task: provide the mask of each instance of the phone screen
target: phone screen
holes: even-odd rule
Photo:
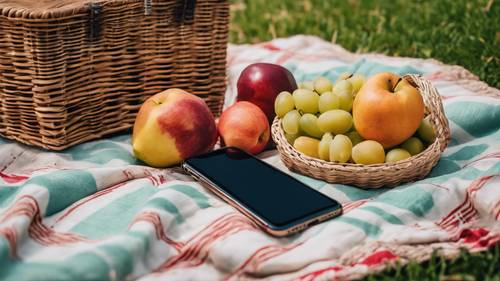
[[[292,177],[264,162],[238,149],[230,148],[225,148],[203,155],[187,159],[185,163],[215,184],[227,194],[263,219],[275,226],[280,227],[325,212],[341,208],[340,204],[336,201],[311,188]]]

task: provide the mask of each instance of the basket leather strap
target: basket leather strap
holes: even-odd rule
[[[193,20],[196,6],[196,0],[177,0],[173,12],[173,17],[174,21],[178,24],[181,24],[187,21],[189,22]]]
[[[151,15],[152,13],[152,0],[144,0],[144,15]]]
[[[101,29],[100,25],[102,8],[100,4],[96,3],[90,3],[89,6],[89,36],[91,40],[98,38],[100,34]]]

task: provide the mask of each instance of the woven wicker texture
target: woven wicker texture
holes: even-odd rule
[[[52,150],[61,150],[73,145],[132,127],[138,108],[146,98],[163,90],[174,87],[181,88],[202,97],[215,115],[219,115],[223,105],[226,77],[226,52],[229,11],[228,0],[169,0],[139,1],[135,0],[105,1],[72,0],[56,1],[0,0],[0,89],[0,136]]]
[[[418,88],[423,97],[426,108],[426,115],[430,115],[437,137],[435,141],[431,144],[422,152],[410,158],[395,163],[391,163],[368,165],[364,165],[348,163],[343,164],[324,161],[319,159],[309,157],[299,152],[290,145],[286,139],[281,124],[280,119],[276,118],[272,125],[272,135],[283,162],[290,169],[299,173],[329,182],[354,185],[365,188],[376,188],[384,186],[389,187],[397,185],[401,183],[418,180],[426,176],[439,159],[442,152],[446,147],[449,141],[450,133],[448,122],[445,116],[440,96],[435,88],[427,80],[415,75],[408,75],[403,77]]]

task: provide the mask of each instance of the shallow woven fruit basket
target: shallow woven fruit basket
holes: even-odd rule
[[[129,128],[133,125],[137,111],[146,98],[163,90],[174,87],[181,88],[202,97],[215,115],[219,115],[223,105],[226,77],[226,53],[229,12],[228,0],[36,0],[0,0],[0,136],[52,150],[61,150],[70,146]]]
[[[272,127],[272,135],[283,162],[290,169],[299,173],[329,182],[353,185],[364,188],[376,188],[384,186],[389,187],[397,185],[401,183],[413,181],[420,179],[426,176],[437,162],[449,142],[450,134],[448,122],[445,116],[440,96],[435,88],[430,82],[419,76],[415,75],[408,75],[403,77],[418,88],[423,97],[426,108],[425,112],[426,116],[429,115],[437,136],[434,142],[431,144],[422,152],[405,160],[394,163],[390,163],[369,165],[364,165],[348,163],[344,164],[329,162],[307,156],[299,152],[286,140],[284,132],[281,126],[281,119],[275,118]]]

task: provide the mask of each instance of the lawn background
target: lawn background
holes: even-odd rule
[[[315,35],[342,46],[350,51],[361,53],[371,52],[382,53],[393,56],[402,56],[437,59],[447,64],[457,64],[466,68],[493,87],[500,88],[500,3],[490,0],[442,0],[428,1],[382,0],[378,1],[358,0],[247,0],[231,0],[230,42],[235,43],[255,43],[296,34],[304,34]],[[398,266],[383,273],[367,277],[366,280],[500,280],[500,244],[491,250],[473,255],[464,252],[454,261],[446,261],[437,256],[422,264],[412,263],[403,267]]]
[[[395,56],[402,56],[437,59],[447,64],[458,64],[468,69],[490,85],[499,88],[500,84],[500,3],[493,0],[446,0],[424,1],[386,0],[375,1],[343,0],[231,0],[231,9],[230,42],[235,43],[253,43],[267,41],[277,37],[285,37],[296,34],[305,34],[316,35],[330,41],[341,45],[350,51],[359,53],[374,52]]]

